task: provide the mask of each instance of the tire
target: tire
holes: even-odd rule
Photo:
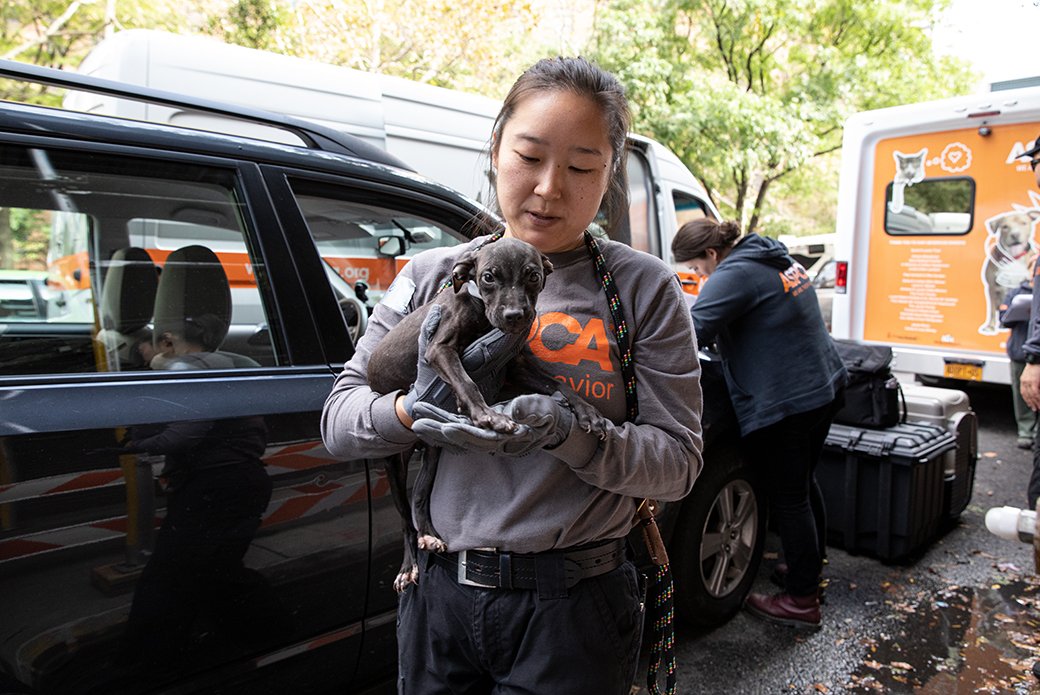
[[[676,606],[682,620],[699,626],[714,627],[725,623],[740,609],[755,579],[761,559],[766,535],[767,507],[763,491],[751,469],[741,458],[737,446],[720,446],[712,449],[705,458],[705,465],[692,490],[683,503],[669,549],[676,585]]]

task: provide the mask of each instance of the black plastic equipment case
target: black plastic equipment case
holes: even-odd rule
[[[887,429],[866,429],[837,424],[831,425],[816,473],[825,500],[829,541],[851,552],[872,554],[885,561],[901,558],[923,545],[938,531],[940,522],[944,517],[944,454],[956,447],[956,438],[943,427],[919,423],[903,423]]]

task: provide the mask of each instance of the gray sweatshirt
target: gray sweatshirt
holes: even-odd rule
[[[485,547],[520,553],[539,552],[628,535],[638,499],[678,500],[689,492],[702,465],[700,370],[692,324],[677,275],[658,259],[617,242],[599,242],[624,308],[636,367],[639,415],[635,422],[625,422],[625,398],[619,353],[614,337],[606,295],[586,247],[550,256],[554,268],[538,301],[537,316],[528,344],[548,374],[570,383],[613,423],[604,441],[575,427],[559,447],[517,458],[443,451],[431,499],[432,521],[451,551]],[[323,412],[322,433],[329,452],[344,458],[378,458],[403,451],[415,444],[416,436],[399,422],[393,406],[398,393],[378,395],[367,386],[366,367],[371,350],[404,315],[430,300],[447,277],[456,258],[481,239],[463,245],[424,251],[407,264],[374,311],[354,356],[337,379]]]

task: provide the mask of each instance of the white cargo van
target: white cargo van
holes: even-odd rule
[[[149,30],[121,31],[98,45],[78,67],[82,74],[304,118],[355,135],[395,155],[417,171],[478,201],[487,200],[489,166],[485,152],[500,101],[389,76],[363,72],[226,44],[208,38],[177,35]],[[629,138],[630,155],[628,169],[631,200],[629,224],[622,240],[671,262],[670,243],[681,223],[700,216],[720,217],[700,184],[675,155],[655,141],[634,135]],[[298,144],[291,134],[254,123],[179,108],[122,100],[85,92],[68,94],[65,108],[257,137]],[[698,278],[677,265],[688,292],[696,293]]]
[[[832,336],[891,345],[895,354],[894,370],[912,374],[1010,384],[1005,345],[1010,331],[1000,325],[996,314],[1006,292],[1028,277],[1026,262],[1039,249],[1035,226],[1040,216],[1040,196],[1028,160],[1019,157],[1040,133],[1040,88],[1024,88],[878,110],[855,115],[845,124],[836,229],[837,291],[833,300]]]

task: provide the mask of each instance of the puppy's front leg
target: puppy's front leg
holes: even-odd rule
[[[468,417],[478,426],[503,433],[513,433],[518,426],[508,417],[491,409],[462,365],[457,345],[451,335],[442,335],[443,325],[428,345],[425,357],[426,361],[451,388],[456,397],[460,412]],[[449,328],[445,333],[451,333]]]

